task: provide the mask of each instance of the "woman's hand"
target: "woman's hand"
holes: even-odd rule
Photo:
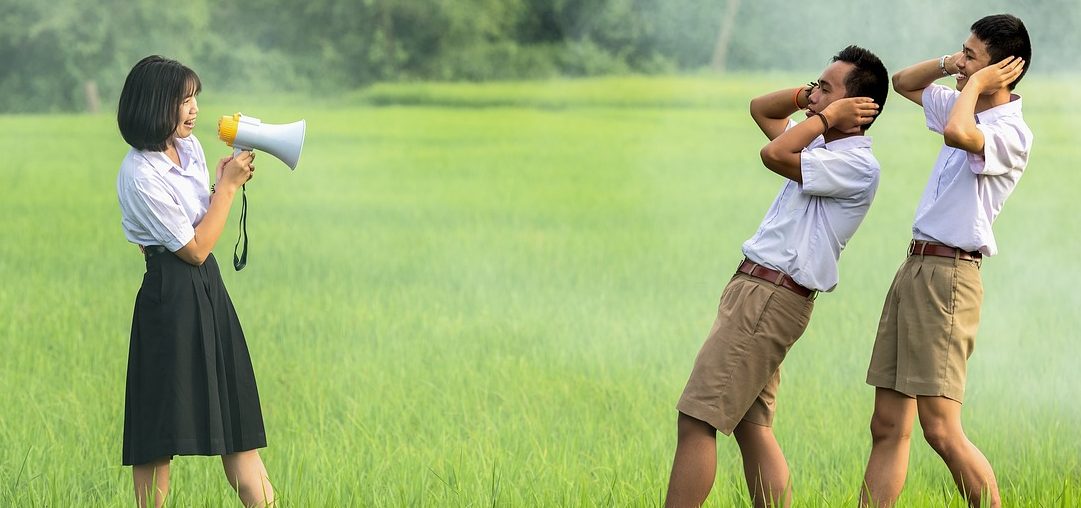
[[[224,186],[232,190],[238,188],[246,183],[252,178],[255,167],[253,163],[254,159],[254,153],[250,151],[243,151],[235,157],[230,156],[220,160],[216,169],[216,189],[220,189]]]

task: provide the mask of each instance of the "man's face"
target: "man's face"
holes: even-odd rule
[[[968,82],[968,77],[985,67],[991,64],[989,55],[986,44],[971,33],[963,44],[961,56],[954,63],[958,69],[958,73],[955,77],[957,82],[956,87],[957,90],[962,90]]]
[[[855,66],[849,62],[837,61],[827,66],[818,80],[817,86],[813,88],[809,97],[808,116],[821,112],[834,101],[847,97],[847,90],[844,83],[849,73]]]

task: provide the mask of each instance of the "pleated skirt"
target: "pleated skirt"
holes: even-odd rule
[[[192,266],[168,251],[147,257],[144,278],[136,299],[132,323],[127,375],[123,444],[123,465],[137,465],[176,455],[223,455],[265,447],[266,439],[254,372],[242,329],[233,305],[222,281],[217,262],[211,253],[202,266]]]

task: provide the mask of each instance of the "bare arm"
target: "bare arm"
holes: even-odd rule
[[[892,76],[892,82],[894,90],[911,101],[922,106],[922,96],[924,89],[938,79],[945,77],[939,65],[940,59],[936,58],[912,65],[903,69]],[[953,74],[957,73],[958,69],[953,63],[962,55],[961,51],[947,57],[944,63],[946,72]]]
[[[756,123],[769,140],[773,140],[782,134],[788,125],[789,117],[794,113],[807,107],[810,89],[806,86],[801,87],[784,89],[753,99],[750,104],[750,114]]]
[[[861,126],[871,122],[877,114],[879,107],[870,97],[843,98],[835,101],[819,114],[820,118],[810,118],[783,133],[764,147],[760,153],[764,165],[770,170],[795,182],[802,183],[802,152],[818,135],[825,134],[827,123],[830,130],[835,130],[848,134],[858,134],[861,130]]]
[[[984,135],[975,122],[975,108],[980,95],[993,94],[1005,87],[1019,76],[1024,67],[1024,60],[1014,57],[1010,57],[983,68],[968,78],[969,82],[962,91],[950,112],[946,125],[943,130],[944,141],[946,145],[973,153],[979,154],[983,152],[985,139]]]
[[[236,191],[250,179],[254,170],[252,153],[246,151],[233,158],[229,157],[219,161],[217,168],[220,176],[215,186],[215,191],[211,196],[210,206],[200,223],[196,226],[194,238],[185,245],[176,251],[176,255],[186,262],[196,266],[202,265],[212,251],[224,228]]]

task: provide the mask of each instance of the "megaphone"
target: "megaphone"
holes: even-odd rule
[[[305,136],[305,121],[301,120],[293,123],[281,125],[262,123],[260,119],[243,115],[239,112],[233,115],[221,116],[218,125],[218,137],[234,149],[234,157],[244,150],[258,150],[267,152],[285,163],[291,170],[295,170],[300,156]],[[242,208],[240,220],[240,233],[234,249],[234,269],[239,271],[246,266],[248,241],[246,229],[247,207],[246,186],[242,186]],[[241,244],[243,240],[243,252],[238,255],[237,251]]]
[[[260,119],[238,113],[220,117],[218,125],[218,137],[234,149],[234,156],[243,150],[258,150],[266,152],[274,156],[295,171],[304,142],[306,125],[304,120],[282,125],[262,123]]]

